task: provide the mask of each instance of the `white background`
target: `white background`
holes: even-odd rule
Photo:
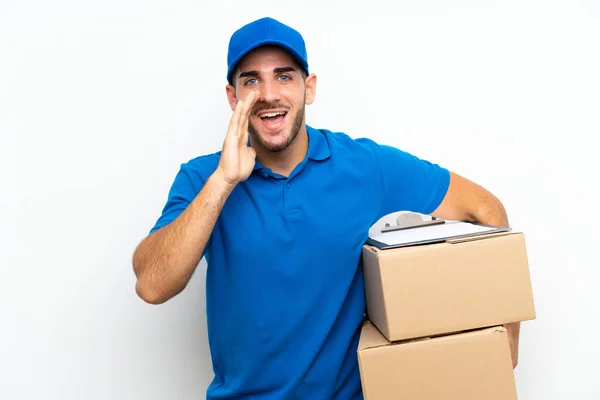
[[[226,49],[230,34],[242,24],[269,14],[300,30],[306,39],[312,71],[318,74],[317,100],[307,110],[309,124],[393,145],[440,164],[477,181],[499,196],[506,206],[512,226],[526,233],[538,319],[523,324],[520,359],[516,374],[520,400],[600,399],[598,317],[599,299],[598,148],[592,144],[600,133],[600,4],[596,1],[433,1],[365,2],[353,7],[347,2],[275,1],[229,2],[113,0],[100,2],[0,0],[0,204],[2,228],[0,232],[0,399],[17,399],[201,399],[212,376],[206,334],[203,262],[185,292],[162,306],[151,306],[135,297],[131,253],[158,217],[180,163],[198,155],[219,150],[230,116],[225,94]]]

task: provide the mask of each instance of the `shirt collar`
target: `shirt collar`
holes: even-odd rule
[[[323,132],[317,129],[311,127],[306,125],[309,141],[309,145],[308,149],[307,156],[310,159],[319,161],[324,160],[330,157],[330,153],[329,144]]]

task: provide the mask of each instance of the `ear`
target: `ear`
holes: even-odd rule
[[[226,86],[226,93],[231,110],[234,111],[238,101],[236,94],[235,89],[232,85],[228,84]]]
[[[308,105],[312,104],[315,98],[316,94],[317,76],[314,74],[310,74],[305,80],[305,103]]]

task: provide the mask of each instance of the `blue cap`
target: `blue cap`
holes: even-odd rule
[[[231,85],[232,81],[232,74],[236,66],[245,55],[252,50],[260,46],[267,45],[274,45],[282,48],[291,54],[308,75],[308,67],[307,54],[304,40],[300,33],[292,28],[272,18],[266,17],[247,24],[236,31],[231,37],[229,44],[227,61],[228,63],[227,80]]]

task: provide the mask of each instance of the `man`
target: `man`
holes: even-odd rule
[[[201,258],[206,255],[208,267],[206,281],[208,333],[215,378],[207,391],[207,399],[362,399],[356,351],[365,308],[360,256],[370,228],[379,218],[395,211],[408,210],[446,219],[465,220],[505,226],[509,224],[502,203],[484,188],[441,167],[394,148],[378,144],[368,139],[351,139],[348,135],[305,125],[305,106],[315,99],[317,77],[309,71],[304,40],[297,31],[268,17],[246,24],[232,35],[229,46],[226,94],[233,112],[221,152],[198,157],[183,164],[173,183],[166,206],[153,229],[136,250],[133,261],[138,295],[148,303],[161,304],[183,291]],[[516,366],[519,324],[509,325],[514,362]]]

